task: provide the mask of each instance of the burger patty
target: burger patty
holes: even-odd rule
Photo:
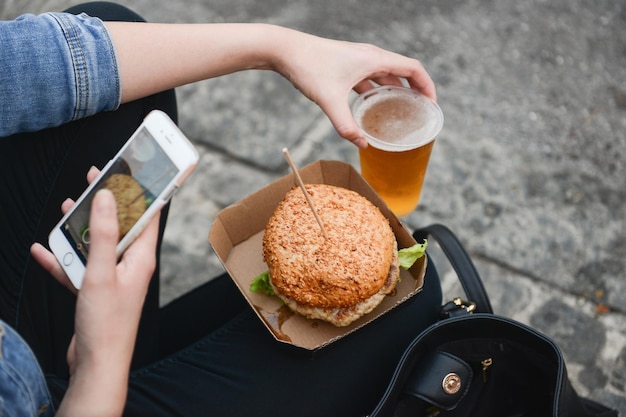
[[[384,284],[378,292],[370,297],[359,302],[353,306],[328,308],[316,307],[300,304],[296,301],[279,293],[276,288],[272,285],[275,292],[291,310],[310,319],[320,319],[340,327],[347,326],[364,315],[369,313],[377,307],[383,300],[385,296],[392,292],[395,288],[399,278],[399,263],[396,250],[388,275],[387,279]]]
[[[267,223],[263,240],[263,257],[269,268],[270,280],[276,294],[296,311],[307,316],[338,316],[350,310],[355,312],[370,311],[382,300],[390,287],[388,283],[390,270],[397,269],[397,248],[394,234],[387,220],[376,206],[358,193],[341,187],[319,184],[309,184],[306,188],[328,235],[324,236],[301,189],[293,188],[285,196]],[[334,318],[328,321],[342,323],[346,321]],[[335,314],[327,312],[336,308]],[[316,310],[324,313],[309,313]]]

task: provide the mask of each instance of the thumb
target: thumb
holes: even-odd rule
[[[89,276],[91,280],[109,277],[114,270],[117,263],[116,248],[118,241],[118,224],[116,203],[112,193],[106,189],[101,189],[95,195],[91,207],[90,226],[89,235],[91,240],[85,277]]]

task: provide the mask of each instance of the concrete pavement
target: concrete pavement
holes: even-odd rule
[[[607,0],[526,0],[511,2],[480,0],[371,1],[237,0],[155,2],[147,0],[130,0],[124,3],[153,22],[270,22],[329,37],[372,43],[420,59],[436,82],[446,122],[433,152],[420,207],[405,221],[411,229],[437,221],[454,229],[471,253],[485,281],[496,312],[526,322],[552,336],[563,348],[571,377],[578,392],[626,412],[626,309],[622,303],[626,289],[626,3]],[[177,196],[171,210],[163,257],[163,303],[223,271],[206,240],[213,218],[219,210],[289,172],[280,149],[286,145],[299,167],[318,159],[337,159],[359,166],[355,147],[341,140],[323,114],[275,73],[243,72],[181,88],[178,92],[181,127],[202,151],[202,165]],[[24,12],[60,10],[74,3],[63,0],[5,0],[0,6],[0,18],[12,18]],[[452,296],[459,291],[451,272],[442,265],[445,291]]]

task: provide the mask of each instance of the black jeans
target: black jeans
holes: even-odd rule
[[[151,283],[144,308],[132,366],[126,415],[131,416],[359,416],[369,412],[382,394],[405,347],[426,326],[436,320],[441,300],[441,290],[435,267],[429,264],[423,291],[383,317],[325,348],[312,352],[276,342],[251,309],[229,277],[225,275],[215,278],[162,308],[158,304],[159,281],[158,268]],[[29,256],[29,247],[34,241],[47,242],[47,234],[60,218],[60,204],[67,197],[76,198],[86,186],[85,174],[91,165],[102,167],[129,137],[149,111],[156,108],[164,110],[176,121],[176,102],[174,93],[170,91],[120,106],[117,111],[100,114],[56,128],[34,133],[21,134],[0,140],[0,191],[3,197],[0,212],[0,317],[18,330],[31,346],[47,376],[49,388],[57,405],[67,388],[68,374],[65,356],[73,330],[75,297],[38,266]],[[138,15],[120,6],[98,1],[70,9],[74,13],[83,11],[106,20],[142,20]],[[162,216],[161,234],[165,225],[166,211]]]

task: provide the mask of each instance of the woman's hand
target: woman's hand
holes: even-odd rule
[[[288,79],[306,96],[320,106],[340,135],[361,147],[367,146],[367,142],[362,135],[351,113],[348,102],[350,90],[361,93],[379,85],[390,85],[403,86],[403,79],[411,87],[436,100],[435,86],[432,80],[420,62],[416,60],[371,45],[331,40],[317,37],[292,30],[292,34],[281,34],[283,47],[277,49],[274,69]]]
[[[70,373],[70,385],[57,415],[121,415],[126,398],[129,369],[136,338],[138,324],[148,286],[156,264],[155,254],[158,234],[158,216],[151,221],[149,225],[124,253],[119,263],[116,254],[118,239],[118,223],[115,199],[109,190],[100,190],[94,197],[91,208],[90,227],[91,242],[84,280],[77,299],[74,334],[68,350],[67,357]],[[32,256],[65,285],[71,285],[53,255],[40,245],[35,243],[31,250]],[[63,205],[64,212],[68,210],[74,202],[68,200]],[[89,175],[92,181],[97,174],[97,170],[91,170]]]

